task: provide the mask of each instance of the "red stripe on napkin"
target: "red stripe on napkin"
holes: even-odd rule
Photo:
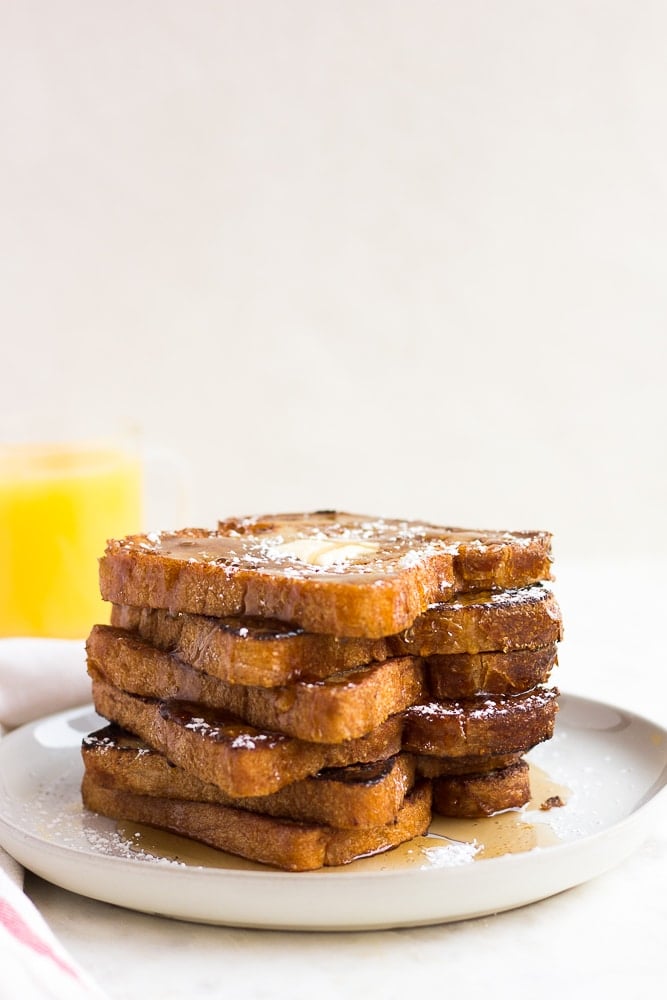
[[[0,924],[21,943],[36,953],[51,959],[60,969],[76,979],[79,978],[77,972],[62,959],[44,940],[39,937],[12,906],[5,900],[0,899]]]

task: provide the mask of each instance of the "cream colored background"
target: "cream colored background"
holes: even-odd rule
[[[665,369],[667,174],[667,7],[661,2],[599,0],[438,2],[271,0],[200,2],[148,0],[3,0],[0,4],[2,414],[68,409],[85,421],[115,415],[138,422],[151,443],[170,445],[187,459],[193,480],[191,522],[208,523],[223,514],[329,506],[487,526],[552,528],[561,554],[580,557],[666,550]]]

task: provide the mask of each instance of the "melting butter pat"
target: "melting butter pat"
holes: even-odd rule
[[[325,567],[337,565],[369,557],[378,550],[379,545],[374,543],[358,541],[309,538],[298,538],[276,545],[273,551],[276,555],[287,556],[316,566]]]

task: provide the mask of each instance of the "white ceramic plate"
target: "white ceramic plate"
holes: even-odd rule
[[[588,880],[616,865],[643,842],[656,801],[667,785],[667,730],[622,709],[563,694],[555,739],[530,752],[537,800],[524,810],[477,822],[436,820],[429,836],[386,854],[362,860],[342,868],[296,874],[272,871],[165,834],[115,824],[82,809],[78,790],[82,771],[79,748],[82,735],[104,724],[90,707],[62,713],[18,729],[0,742],[0,844],[27,868],[51,882],[82,895],[142,911],[199,922],[275,929],[350,930],[430,924],[480,916],[531,903]],[[538,803],[557,791],[567,800],[564,807],[541,811]],[[484,843],[490,856],[481,858]]]

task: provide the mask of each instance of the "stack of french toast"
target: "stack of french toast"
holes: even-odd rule
[[[551,536],[545,532],[468,531],[418,522],[324,512],[221,520],[216,530],[190,529],[111,540],[100,562],[101,595],[111,603],[111,625],[95,625],[86,645],[95,709],[110,724],[83,739],[83,801],[88,808],[115,819],[154,826],[284,870],[301,871],[342,864],[392,848],[427,832],[433,815],[477,817],[524,805],[531,795],[526,752],[553,735],[558,691],[547,684],[563,629],[559,607],[544,582],[551,579]]]

